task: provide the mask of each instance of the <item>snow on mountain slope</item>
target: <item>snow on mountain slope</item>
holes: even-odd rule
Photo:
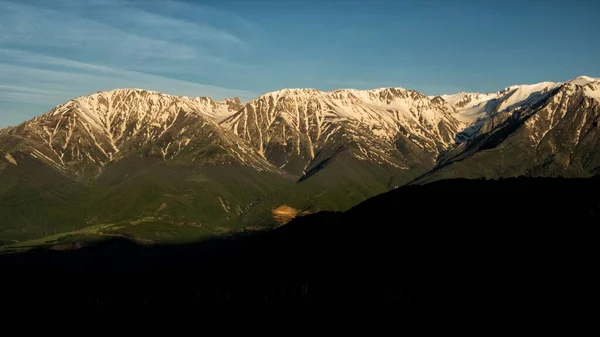
[[[583,76],[579,76],[567,82],[570,83],[571,83],[575,85],[579,85],[584,86],[591,83],[600,81],[600,78],[593,78],[588,76],[582,75]]]
[[[470,124],[490,113],[494,108],[487,103],[492,102],[502,96],[503,92],[489,93],[471,93],[461,92],[461,93],[449,95],[441,95],[440,97],[455,107],[457,112],[453,117],[466,124]]]
[[[560,82],[544,82],[528,85],[516,85],[510,86],[501,91],[490,93],[468,93],[464,92],[453,94],[440,95],[445,101],[454,106],[457,112],[455,118],[464,123],[469,124],[475,123],[479,118],[485,118],[493,113],[508,111],[514,109],[519,108],[526,105],[530,105],[541,98],[550,91],[557,88],[566,83],[570,83],[582,86],[591,85],[587,91],[593,98],[597,93],[594,88],[600,79],[587,76],[580,76],[564,83]]]
[[[584,94],[590,97],[600,100],[600,78],[594,78],[587,76],[580,76],[567,82],[577,86],[580,86],[584,87]]]
[[[420,182],[452,177],[481,177],[494,178],[512,176],[551,176],[590,177],[600,175],[600,100],[597,94],[600,93],[600,81],[579,78],[557,85],[545,93],[535,95],[535,103],[529,102],[518,108],[499,111],[480,121],[481,129],[477,137],[447,152],[438,161],[439,167]]]
[[[238,98],[229,99],[219,102],[207,97],[195,97],[175,96],[138,89],[116,89],[111,91],[99,92],[74,99],[48,113],[51,117],[60,114],[75,106],[79,108],[79,115],[95,127],[108,129],[112,132],[118,132],[115,126],[122,126],[121,122],[131,117],[135,117],[139,120],[150,119],[156,122],[164,121],[173,110],[179,109],[205,115],[219,121],[227,117],[240,108],[241,103]]]
[[[600,82],[596,82],[592,84],[586,86],[585,91],[585,93],[586,95],[594,98],[600,100]]]
[[[402,158],[395,143],[400,137],[405,137],[423,152],[431,154],[431,164],[439,152],[453,145],[455,136],[461,124],[452,116],[453,108],[444,101],[432,101],[422,94],[401,88],[381,88],[370,90],[347,89],[325,92],[314,89],[285,89],[265,94],[249,102],[239,112],[223,121],[220,125],[231,130],[247,142],[272,163],[295,174],[302,174],[319,152],[344,138],[343,146],[352,147],[356,158],[399,167],[407,167],[409,164],[391,158]]]
[[[457,135],[457,143],[463,143],[471,139],[477,135],[486,121],[496,114],[506,113],[532,105],[546,97],[553,90],[563,85],[563,83],[553,82],[542,82],[537,84],[525,85],[516,85],[510,86],[500,91],[492,93],[461,93],[450,95],[442,95],[440,97],[453,105],[456,110],[454,117],[463,123],[464,129]]]
[[[516,85],[508,87],[503,90],[492,93],[461,93],[450,95],[441,95],[441,97],[456,108],[457,112],[455,116],[457,119],[467,124],[476,122],[479,118],[484,118],[495,112],[510,110],[535,101],[540,95],[561,85],[561,83],[549,82],[542,82],[537,84],[527,85]]]
[[[496,109],[499,112],[513,109],[533,102],[545,93],[561,85],[561,83],[549,82],[541,82],[541,83],[530,85],[517,85],[514,89],[509,91],[505,96],[501,98],[500,103]]]
[[[454,106],[458,108],[469,108],[478,105],[479,103],[487,101],[491,99],[498,98],[502,92],[490,93],[473,93],[461,92],[456,94],[448,94],[440,95],[443,99]]]
[[[240,100],[234,99],[218,102],[206,97],[191,98],[180,96],[172,96],[143,90],[127,89],[119,89],[76,98],[55,108],[49,112],[17,127],[10,129],[2,135],[4,140],[0,143],[0,151],[24,151],[60,170],[79,174],[97,172],[107,163],[150,146],[150,153],[158,152],[164,159],[183,152],[186,147],[199,146],[198,142],[224,143],[228,152],[242,162],[266,169],[268,164],[236,137],[229,135],[219,127],[215,120],[225,118],[240,107]],[[199,129],[210,130],[203,133]],[[160,144],[159,148],[153,148]]]

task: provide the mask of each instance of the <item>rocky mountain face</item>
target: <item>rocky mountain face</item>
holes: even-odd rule
[[[478,128],[470,135],[470,140],[443,154],[439,159],[439,165],[419,181],[423,182],[450,177],[485,177],[490,178],[520,176],[554,176],[589,177],[598,175],[600,164],[599,129],[600,89],[600,80],[583,76],[562,84],[558,83],[546,83],[514,89],[503,97],[491,99],[482,104],[495,107],[475,122]],[[519,101],[514,102],[515,95]]]
[[[342,90],[324,92],[313,89],[287,89],[266,94],[248,103],[238,112],[221,122],[221,126],[231,130],[243,139],[272,163],[296,175],[303,175],[337,153],[348,150],[357,160],[367,161],[400,169],[409,169],[415,166],[433,165],[438,154],[453,145],[455,134],[461,130],[461,123],[453,117],[453,107],[442,101],[433,101],[418,92],[397,88],[366,90]]]
[[[238,99],[219,102],[204,97],[196,98],[178,97],[140,90],[113,90],[75,99],[21,125],[4,131],[0,136],[0,198],[2,208],[2,238],[21,240],[34,238],[58,228],[63,230],[101,223],[115,224],[124,221],[147,221],[191,227],[201,232],[205,231],[203,226],[238,216],[252,201],[271,192],[292,181],[287,173],[273,166],[240,139],[218,125],[217,121],[238,107]],[[32,213],[31,208],[45,211]]]
[[[299,214],[321,210],[344,210],[370,197],[401,185],[455,177],[558,176],[590,177],[600,172],[599,130],[600,80],[583,76],[564,83],[545,82],[532,85],[516,85],[494,93],[462,93],[429,97],[415,91],[398,88],[363,90],[348,89],[325,92],[314,89],[286,89],[265,94],[244,104],[235,98],[218,102],[206,97],[189,98],[135,89],[120,89],[76,98],[16,127],[0,130],[0,239],[5,243],[38,238],[59,231],[74,231],[91,226],[102,226],[100,232],[107,235],[142,237],[149,240],[180,239],[227,232],[246,225],[277,223],[271,213],[284,205]]]
[[[303,211],[336,210],[345,210],[359,202],[394,187],[403,185],[433,168],[437,157],[440,153],[453,146],[455,136],[463,126],[453,116],[454,110],[452,106],[443,101],[433,101],[417,92],[400,88],[385,88],[370,90],[340,90],[325,92],[313,89],[287,89],[265,94],[249,102],[239,111],[221,122],[221,126],[233,132],[275,166],[287,171],[298,179],[293,188],[270,196],[264,199],[250,212],[241,218],[243,223],[257,223],[257,216],[266,209],[275,209],[283,202]]]
[[[214,122],[239,107],[239,100],[231,100],[216,102],[206,97],[190,98],[173,96],[141,90],[114,90],[77,98],[57,107],[49,112],[8,131],[1,135],[5,140],[1,143],[1,150],[9,153],[23,151],[57,169],[82,178],[98,175],[106,164],[116,161],[132,153],[151,146],[147,151],[165,158],[175,156],[188,146],[193,138],[190,134],[207,130],[211,137],[204,137],[203,142],[211,138],[218,139],[223,132]],[[238,146],[229,146],[228,150],[239,151]]]

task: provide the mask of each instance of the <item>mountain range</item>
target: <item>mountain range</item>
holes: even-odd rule
[[[600,79],[581,76],[563,83],[545,82],[532,85],[515,85],[493,93],[460,93],[452,95],[430,96],[402,88],[384,88],[369,90],[344,89],[326,92],[314,89],[286,89],[265,94],[245,103],[236,98],[219,101],[206,97],[173,96],[140,89],[118,89],[76,98],[20,125],[0,130],[0,244],[25,246],[67,237],[91,239],[108,236],[124,236],[146,242],[172,242],[191,241],[215,235],[277,226],[298,215],[324,210],[345,210],[370,197],[407,184],[421,184],[448,178],[495,178],[520,176],[569,177],[592,177],[600,174]]]

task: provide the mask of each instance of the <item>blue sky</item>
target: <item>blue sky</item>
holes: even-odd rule
[[[121,87],[133,87],[191,96],[211,96],[218,99],[235,96],[245,99],[285,87],[308,87],[329,90],[339,88],[366,88],[400,86],[431,94],[471,91],[490,92],[510,85],[546,81],[564,81],[583,74],[600,78],[600,0],[522,0],[518,1],[434,0],[411,1],[393,0],[208,0],[0,0],[0,127],[18,124],[76,96]]]

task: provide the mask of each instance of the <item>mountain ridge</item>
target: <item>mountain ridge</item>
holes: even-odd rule
[[[593,77],[586,75],[580,75],[564,82],[541,82],[530,84],[517,84],[506,87],[497,91],[489,92],[470,92],[462,91],[448,94],[426,95],[414,90],[398,86],[390,87],[376,87],[368,89],[340,88],[329,90],[323,90],[315,88],[284,88],[266,92],[254,98],[247,101],[242,101],[237,97],[231,97],[220,100],[216,100],[208,96],[189,96],[164,93],[148,89],[128,87],[116,88],[109,90],[96,91],[91,93],[77,96],[64,103],[60,104],[49,110],[49,112],[69,102],[94,95],[121,91],[130,92],[147,92],[147,93],[186,99],[209,99],[215,103],[238,102],[241,104],[254,100],[262,96],[274,94],[281,92],[306,91],[313,91],[325,94],[348,91],[351,92],[369,92],[382,91],[388,89],[411,91],[418,93],[430,99],[438,97],[455,97],[459,95],[491,96],[497,94],[510,91],[515,88],[545,83],[552,83],[561,85],[568,83],[577,83],[580,85],[585,85],[594,82],[600,81],[600,77]],[[13,128],[19,125],[0,127],[0,131]],[[448,103],[454,104],[452,101]]]
[[[115,89],[78,97],[15,127],[0,130],[0,200],[3,210],[0,238],[4,242],[21,241],[42,236],[49,229],[74,229],[101,224],[112,235],[137,235],[146,240],[172,239],[227,232],[249,226],[277,226],[273,211],[284,204],[298,214],[329,210],[343,211],[368,198],[406,184],[422,183],[449,178],[499,178],[519,175],[589,177],[600,173],[600,81],[592,77],[580,76],[564,83],[544,82],[531,85],[515,85],[494,93],[461,93],[453,95],[427,96],[416,91],[397,87],[364,90],[348,89],[325,91],[314,89],[286,89],[270,92],[244,103],[235,98],[217,101],[207,97],[192,98],[136,89]],[[69,206],[75,207],[74,212],[64,212]]]

